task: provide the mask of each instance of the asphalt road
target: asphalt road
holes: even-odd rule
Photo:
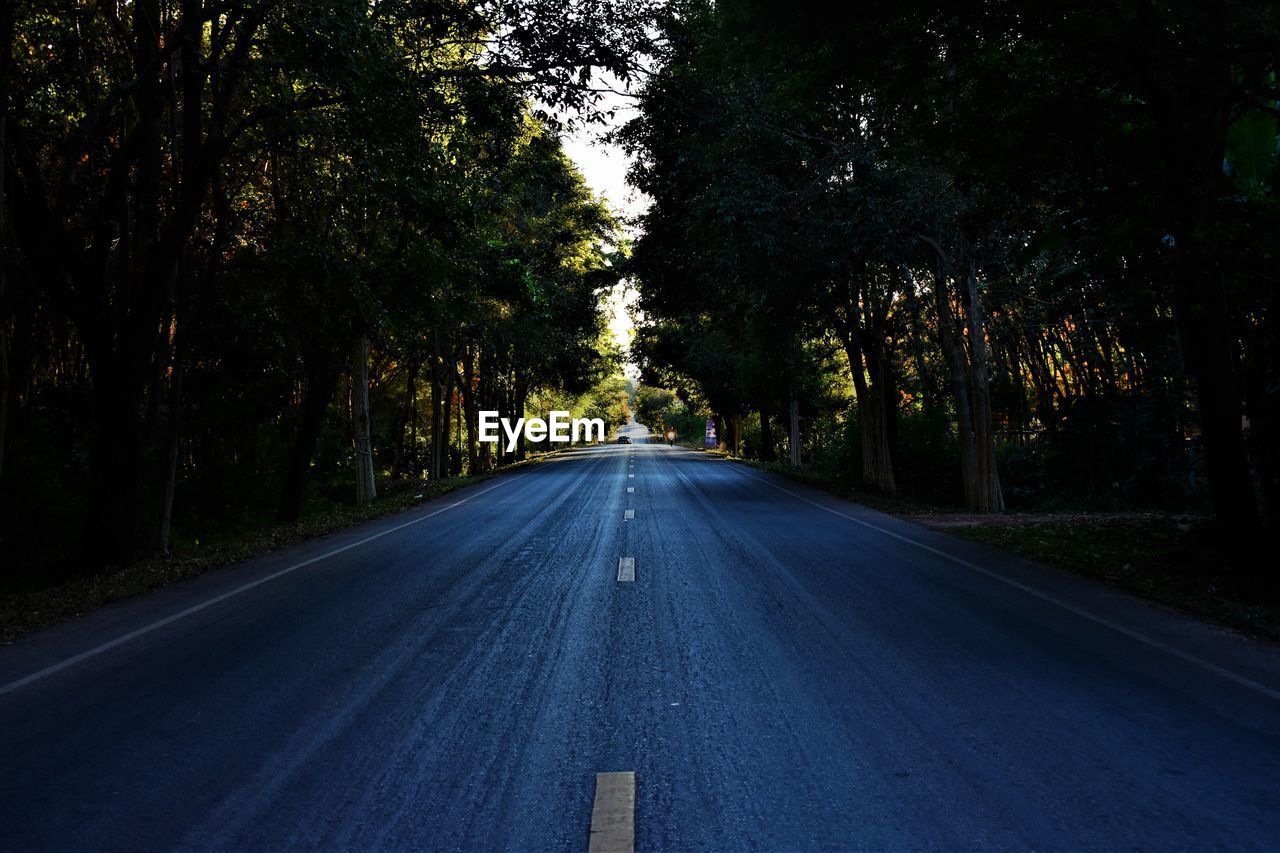
[[[101,611],[0,650],[0,850],[294,849],[587,850],[598,772],[635,772],[634,838],[637,850],[1043,849],[1269,849],[1280,847],[1280,655],[1072,578],[693,451],[639,443],[572,451],[415,509]],[[622,557],[634,558],[634,581],[617,580]]]

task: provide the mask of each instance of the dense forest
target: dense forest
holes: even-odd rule
[[[637,158],[631,179],[653,199],[627,267],[639,284],[641,319],[635,350],[645,374],[637,409],[701,439],[700,412],[713,412],[726,448],[742,455],[852,473],[866,489],[997,512],[1010,508],[1154,508],[1211,514],[1237,542],[1259,542],[1256,532],[1280,518],[1280,201],[1276,196],[1280,11],[1275,3],[1190,0],[1052,4],[1027,2],[846,4],[681,0],[668,7],[653,73],[642,85],[639,114],[619,134]]]
[[[479,409],[511,413],[547,403],[615,421],[625,419],[619,349],[607,333],[601,299],[619,279],[614,256],[623,246],[615,217],[589,191],[562,149],[559,115],[585,122],[600,118],[594,73],[630,80],[647,21],[637,4],[559,0],[504,2],[293,0],[22,0],[4,4],[0,27],[3,175],[0,209],[0,513],[7,586],[50,582],[77,573],[94,572],[246,525],[295,520],[319,505],[370,502],[380,490],[481,473],[525,457],[475,440]]]
[[[236,531],[490,472],[526,457],[475,440],[480,409],[518,415],[559,407],[621,423],[634,403],[641,421],[700,440],[707,416],[730,453],[848,477],[866,490],[994,513],[1009,509],[1148,508],[1205,514],[1235,542],[1265,543],[1280,514],[1280,333],[1277,328],[1280,11],[1273,2],[853,4],[688,0],[378,0],[106,0],[24,1],[0,12],[0,142],[0,532],[13,584],[50,583]],[[613,139],[635,158],[630,180],[652,204],[627,224],[591,193],[563,149],[564,121],[614,125]],[[624,280],[638,290],[636,338],[629,355],[609,335],[605,298]],[[616,118],[602,107],[603,78],[631,92],[636,109]],[[644,374],[633,400],[620,368],[628,355]]]

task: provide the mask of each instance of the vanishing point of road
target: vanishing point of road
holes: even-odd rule
[[[649,442],[634,425],[635,444],[573,449],[413,509],[113,606],[0,649],[0,850],[266,850],[297,849],[767,851],[874,849],[1275,849],[1280,846],[1280,654],[1262,646],[1049,569],[952,538],[709,455]]]

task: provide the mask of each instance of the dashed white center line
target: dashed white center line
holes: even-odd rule
[[[635,509],[627,509],[624,513],[624,520],[633,520],[635,516]]]
[[[628,476],[630,478],[634,478],[634,474],[633,473],[629,473]]]
[[[635,579],[635,561],[634,557],[620,557],[617,578],[618,582],[633,582]]]
[[[596,774],[596,789],[591,821],[588,853],[634,853],[635,772],[609,772]]]
[[[635,487],[627,487],[627,493],[634,493],[635,491]]]

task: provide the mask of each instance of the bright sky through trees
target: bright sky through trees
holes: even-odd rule
[[[565,151],[577,166],[591,190],[605,200],[613,211],[628,222],[642,214],[648,206],[649,200],[644,194],[627,183],[626,176],[631,160],[619,145],[606,139],[607,134],[635,115],[634,100],[626,95],[609,93],[604,96],[602,107],[615,110],[615,118],[604,127],[576,127],[567,133],[564,142]],[[630,345],[633,329],[630,307],[634,302],[634,291],[625,283],[614,287],[607,303],[611,312],[610,329],[620,346],[625,348]],[[628,375],[638,376],[638,367],[629,363],[626,367]],[[633,229],[626,227],[629,235]]]

